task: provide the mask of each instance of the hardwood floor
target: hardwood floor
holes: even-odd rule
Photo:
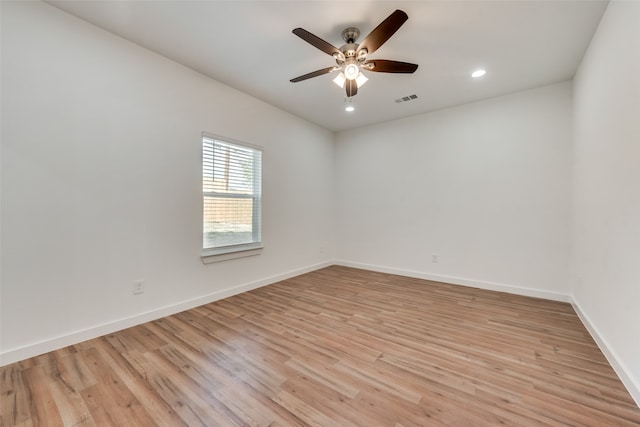
[[[11,426],[496,426],[640,426],[640,411],[568,304],[334,266],[1,368],[0,426]]]

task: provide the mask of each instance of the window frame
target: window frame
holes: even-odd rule
[[[263,147],[223,136],[207,132],[202,132],[200,140],[200,150],[201,156],[200,160],[202,193],[201,218],[201,259],[205,264],[258,255],[262,252],[263,247],[262,236],[262,183]],[[205,162],[204,155],[204,149],[205,139],[216,141],[252,150],[255,154],[260,153],[259,171],[252,168],[254,174],[252,194],[236,193],[222,193],[213,191],[205,192],[203,183]],[[208,248],[204,248],[203,237],[205,230],[205,199],[208,196],[239,199],[253,199],[252,224],[252,242]],[[254,179],[257,172],[258,180]]]

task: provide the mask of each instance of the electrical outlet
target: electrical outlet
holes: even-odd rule
[[[136,280],[133,285],[133,287],[132,291],[133,295],[138,295],[144,293],[144,280]]]
[[[432,263],[438,263],[438,257],[439,259],[438,255],[434,254],[432,254]]]

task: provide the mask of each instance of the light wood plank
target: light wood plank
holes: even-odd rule
[[[569,304],[348,268],[333,266],[66,348],[0,368],[0,426],[199,426],[435,426],[610,426],[623,427],[640,426],[640,411]]]

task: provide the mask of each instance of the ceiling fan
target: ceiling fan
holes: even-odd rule
[[[373,53],[391,37],[404,23],[408,19],[408,15],[403,10],[396,10],[383,21],[360,43],[355,43],[360,34],[359,28],[349,27],[342,32],[342,37],[346,44],[338,48],[302,28],[296,28],[292,32],[302,39],[331,56],[335,59],[337,65],[324,68],[289,80],[294,83],[340,70],[340,74],[334,79],[335,83],[345,88],[347,97],[351,97],[356,95],[359,87],[368,80],[362,73],[363,70],[376,72],[393,73],[413,73],[418,68],[417,64],[381,59],[368,59],[368,55]]]

